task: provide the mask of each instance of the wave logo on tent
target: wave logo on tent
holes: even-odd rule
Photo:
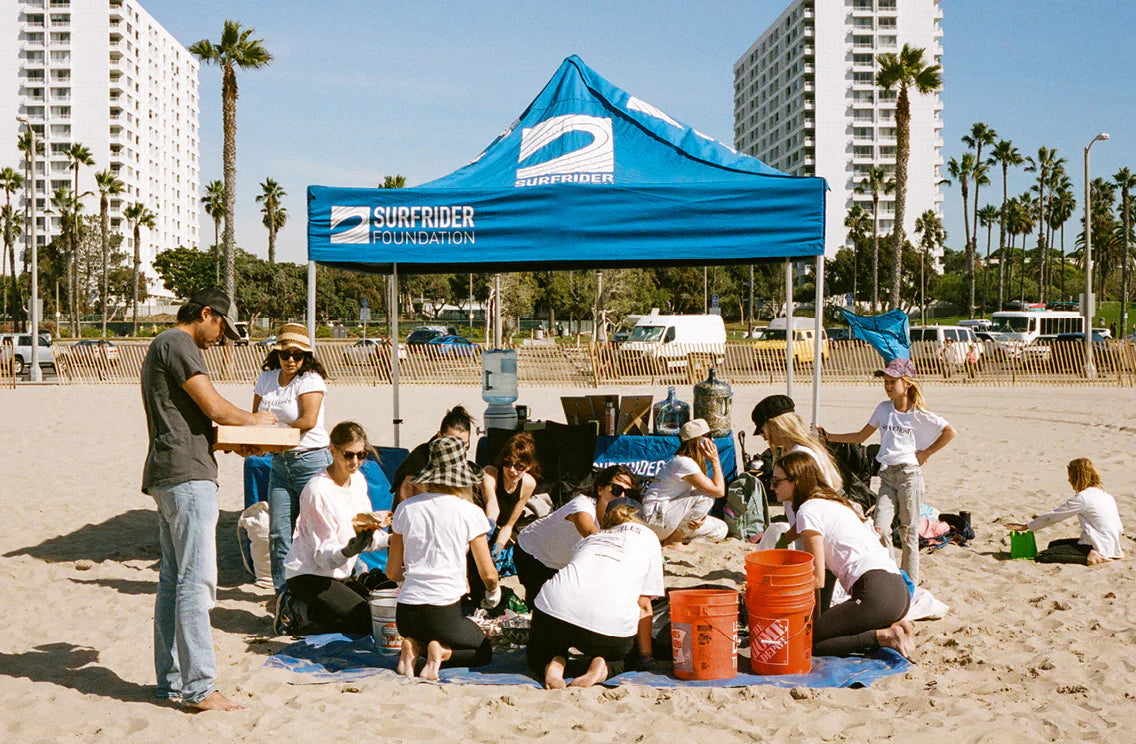
[[[549,118],[530,128],[522,128],[515,187],[519,187],[560,183],[613,184],[614,162],[614,143],[611,119],[580,114],[571,114]],[[545,159],[530,165],[521,165],[541,158]]]
[[[330,231],[330,244],[367,244],[371,243],[370,232],[370,209],[365,206],[331,206]],[[357,219],[359,224],[350,224]],[[347,229],[342,229],[347,225]]]

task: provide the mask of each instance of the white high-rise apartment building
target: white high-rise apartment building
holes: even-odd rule
[[[900,51],[904,44],[925,49],[924,60],[929,64],[942,64],[940,0],[794,0],[734,64],[735,147],[787,173],[825,177],[829,186],[826,215],[826,254],[830,256],[847,243],[846,214],[856,203],[872,214],[872,194],[854,191],[873,166],[894,172],[897,139],[895,117],[896,91],[881,91],[875,84],[877,54]],[[942,102],[938,93],[924,95],[912,92],[910,143],[905,228],[908,239],[918,242],[912,235],[916,218],[929,208],[940,214]],[[880,194],[879,235],[891,233],[895,213],[894,194]]]
[[[29,121],[46,148],[35,164],[37,235],[41,246],[60,233],[60,215],[47,214],[55,188],[74,185],[74,174],[65,152],[73,142],[86,145],[96,164],[79,168],[79,193],[92,192],[83,199],[85,215],[97,215],[100,207],[94,172],[109,168],[126,186],[121,194],[110,199],[110,228],[124,235],[123,250],[132,253],[132,227],[122,215],[127,206],[139,201],[155,215],[155,227],[142,229],[142,268],[155,277],[151,262],[158,251],[181,246],[197,248],[199,228],[199,62],[135,0],[0,0],[5,22],[0,29],[0,167],[9,166],[25,175],[24,154],[17,149],[17,138],[25,127],[18,119]],[[24,209],[23,191],[11,195],[13,203]],[[151,283],[151,291],[164,292],[160,284]]]

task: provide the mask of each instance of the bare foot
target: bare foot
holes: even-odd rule
[[[563,689],[567,686],[564,677],[564,672],[566,663],[566,659],[561,656],[556,656],[548,664],[545,669],[545,689]]]
[[[196,712],[216,710],[223,711],[243,710],[242,706],[228,699],[218,691],[215,690],[200,701],[194,704],[188,705],[189,709]]]
[[[575,687],[586,688],[602,682],[607,679],[608,669],[606,662],[602,657],[595,657],[591,662],[586,673],[577,677],[572,681],[570,686]]]
[[[1094,549],[1091,549],[1087,557],[1087,565],[1097,565],[1110,562],[1110,559],[1103,556]]]
[[[415,674],[414,669],[415,664],[418,658],[421,654],[421,647],[419,643],[412,639],[408,638],[404,638],[402,642],[399,661],[396,670],[398,674],[410,678],[414,678]]]
[[[914,644],[913,635],[909,628],[905,628],[903,623],[911,624],[907,621],[901,621],[885,629],[876,630],[878,644],[882,647],[893,649],[908,659],[914,652]]]
[[[450,659],[452,655],[452,649],[441,645],[438,641],[430,641],[427,647],[427,660],[421,672],[421,678],[428,680],[435,681],[439,680],[439,673],[441,664]]]

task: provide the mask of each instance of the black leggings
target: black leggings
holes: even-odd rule
[[[521,548],[518,543],[514,549],[514,564],[516,568],[518,578],[525,590],[524,600],[530,609],[534,609],[534,604],[536,597],[544,583],[556,575],[557,569],[550,568]]]
[[[446,606],[397,604],[396,619],[399,634],[405,638],[410,638],[424,645],[434,640],[452,650],[452,657],[441,666],[446,667],[477,667],[490,663],[492,655],[490,641],[476,624],[462,614],[460,601]]]
[[[1035,560],[1042,563],[1059,563],[1088,565],[1088,556],[1093,546],[1079,543],[1078,538],[1052,540],[1046,549],[1037,553]]]
[[[881,570],[871,570],[862,575],[851,588],[851,599],[821,612],[815,623],[813,633],[813,654],[817,656],[846,656],[874,651],[878,646],[875,630],[887,628],[904,617],[908,610],[910,599],[907,585],[900,574]]]
[[[565,677],[575,677],[583,673],[594,658],[602,657],[608,666],[608,678],[621,674],[630,663],[635,669],[636,636],[624,637],[612,637],[593,632],[551,616],[537,608],[533,608],[527,651],[527,660],[531,673],[543,682],[546,666],[557,656],[568,658],[570,648],[574,648],[581,652],[583,659],[575,660],[566,668]]]
[[[375,570],[355,577],[342,580],[313,575],[301,575],[287,579],[287,588],[294,596],[307,604],[310,618],[322,631],[352,634],[371,634],[372,628],[368,596],[371,590],[396,587],[381,571]]]

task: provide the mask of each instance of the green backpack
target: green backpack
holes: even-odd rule
[[[757,477],[749,473],[742,473],[732,480],[727,487],[726,500],[723,516],[728,528],[728,535],[746,541],[756,541],[768,525],[769,517],[765,489]]]

